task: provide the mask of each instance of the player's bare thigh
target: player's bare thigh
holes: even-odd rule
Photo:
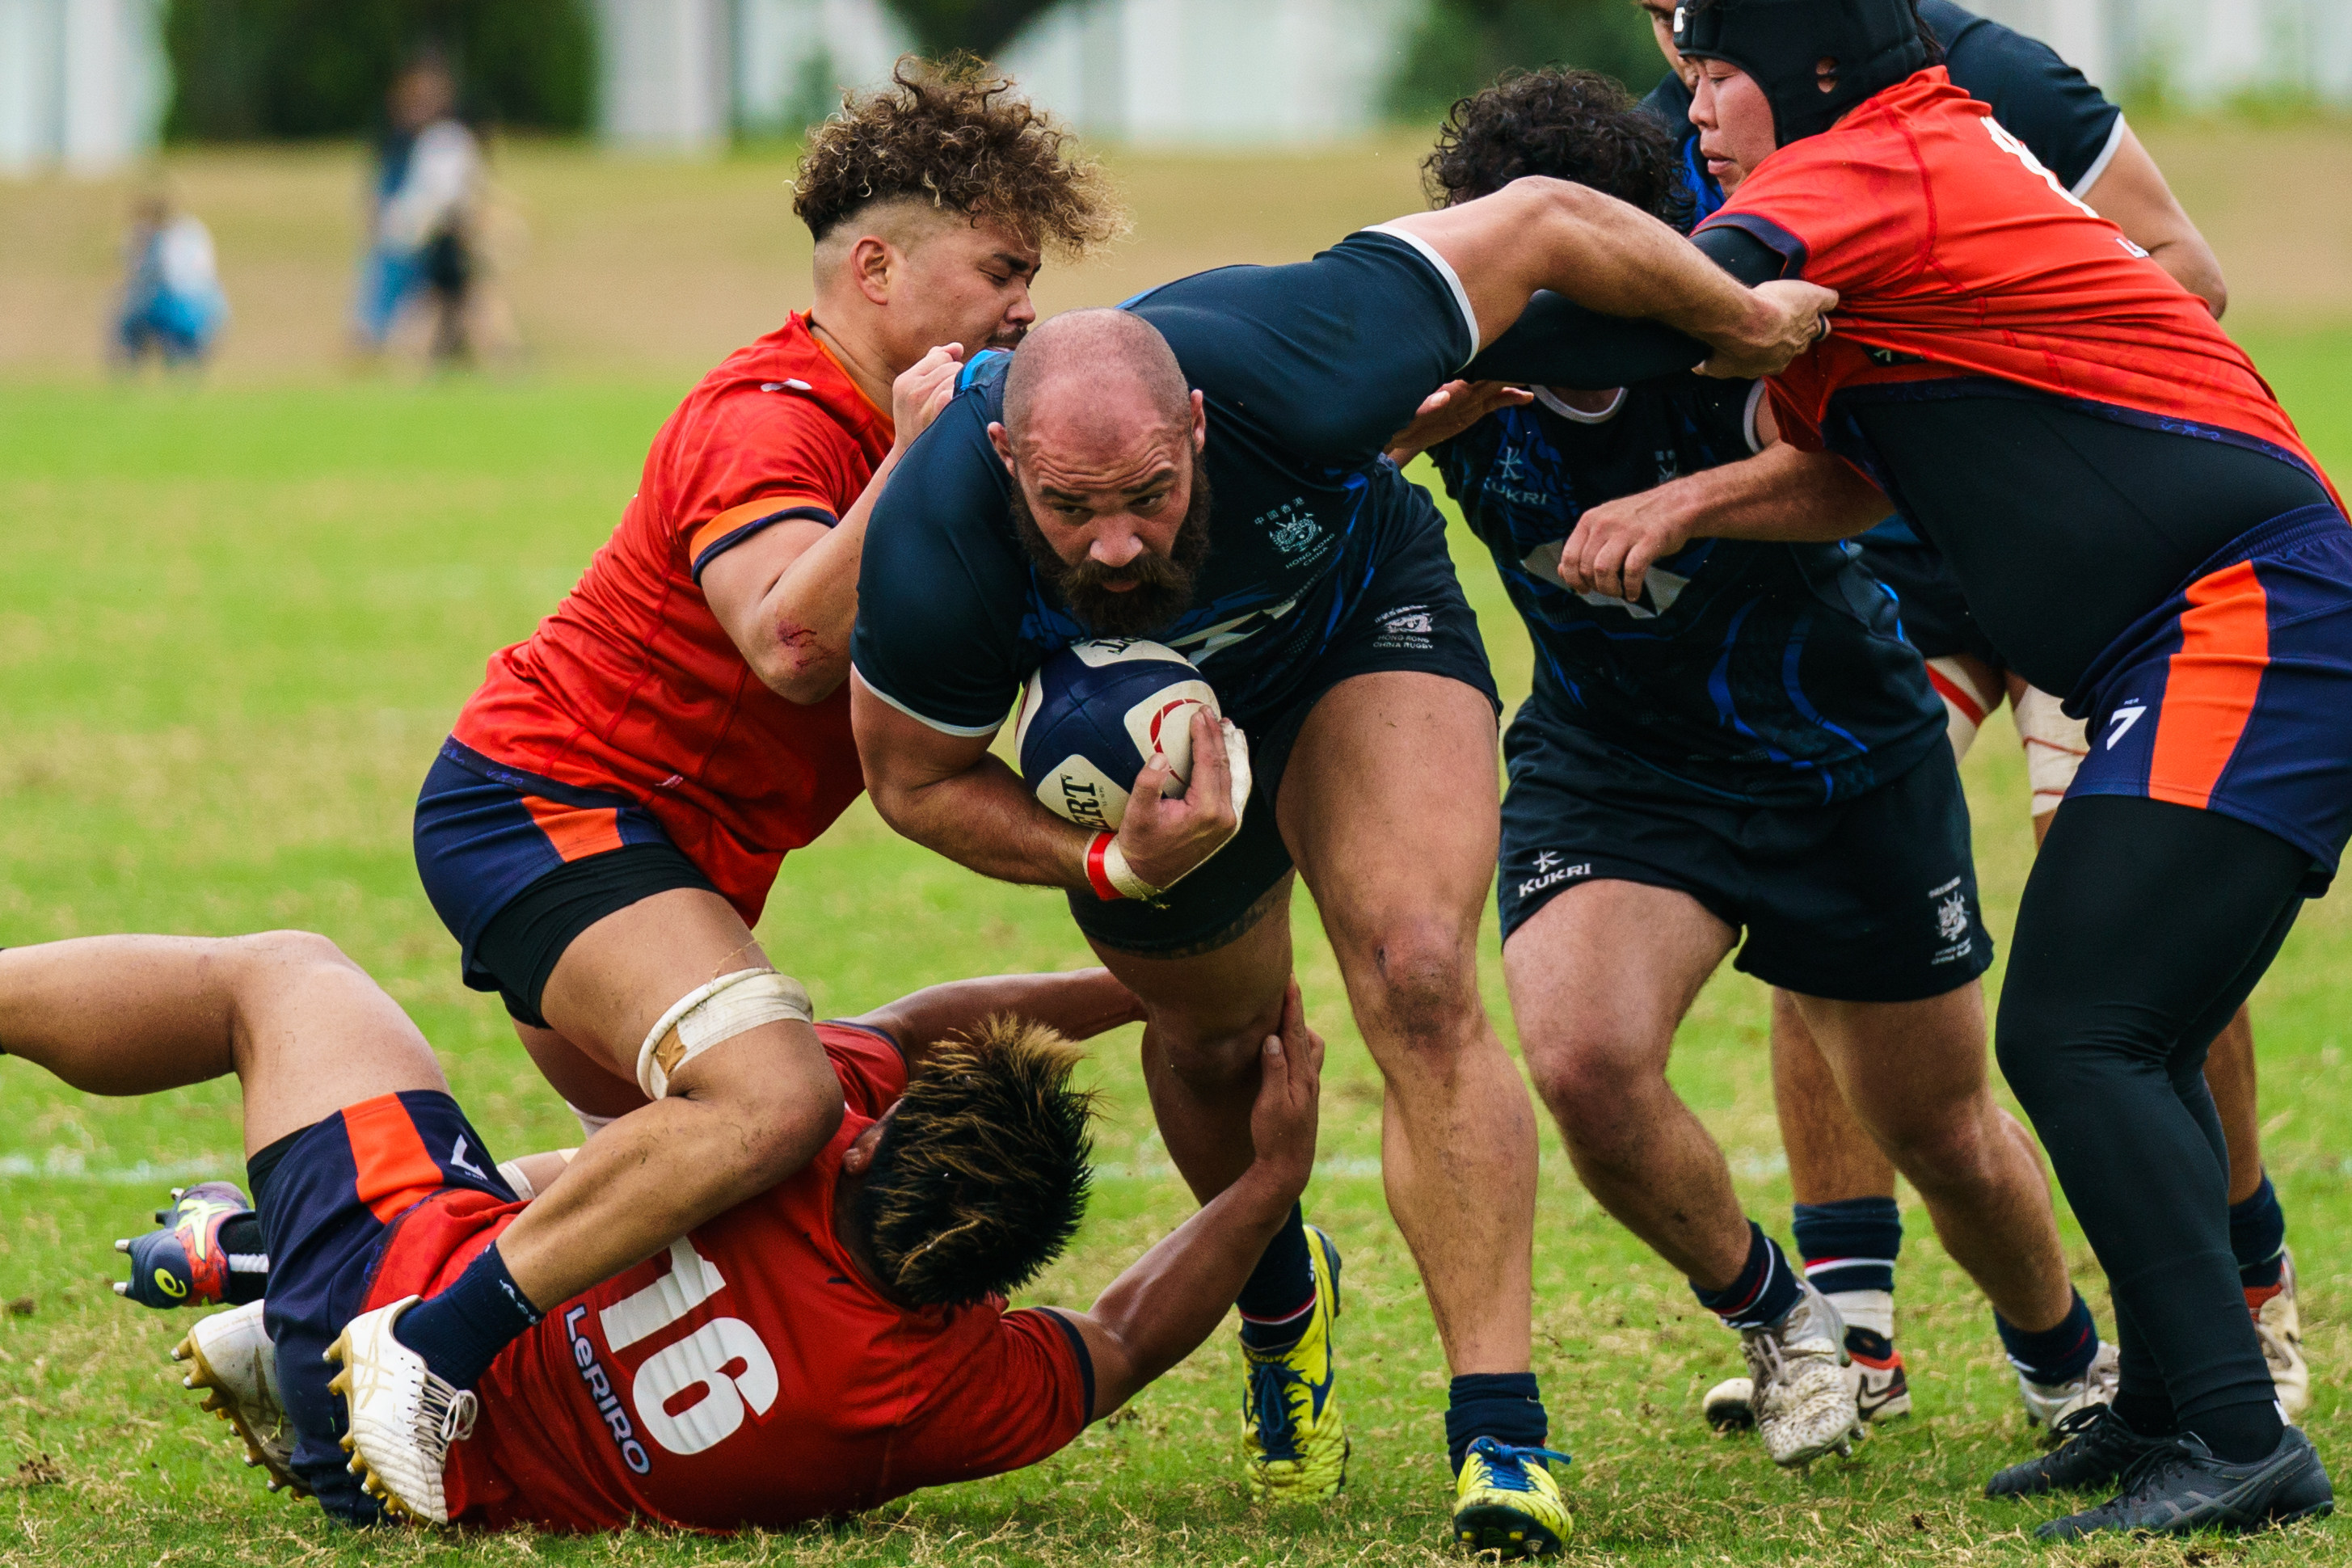
[[[1885,1145],[1938,1142],[1952,1118],[1974,1115],[1990,1096],[1987,1023],[1980,982],[1974,981],[1937,996],[1902,1003],[1856,1003],[1792,994],[1796,1007],[1843,1094],[1859,1119]]]
[[[1612,879],[1576,883],[1556,896],[1514,931],[1503,950],[1505,978],[1526,1061],[1555,1114],[1568,1115],[1567,1105],[1597,1115],[1607,1108],[1587,1100],[1592,1088],[1663,1078],[1675,1032],[1706,982],[1733,949],[1738,932],[1694,898],[1675,889]]]
[[[1262,1039],[1277,1029],[1284,991],[1294,964],[1289,910],[1295,876],[1286,872],[1232,928],[1199,948],[1180,952],[1145,954],[1124,952],[1090,938],[1088,942],[1107,968],[1143,1003],[1148,1025],[1181,1043],[1240,1042],[1253,1063]],[[1213,875],[1213,859],[1197,875]]]
[[[598,1115],[624,1113],[643,1100],[617,1094],[596,1075],[617,1078],[635,1094],[637,1058],[646,1035],[674,1005],[698,988],[730,973],[772,967],[757,941],[726,900],[705,889],[673,889],[651,895],[595,921],[569,943],[549,977],[539,1005],[553,1034],[579,1049],[586,1061],[552,1068],[532,1050],[552,1084],[579,1108]],[[807,1026],[772,1022],[725,1043],[738,1058],[763,1047],[803,1054],[814,1044]],[[574,1088],[599,1103],[572,1098]]]
[[[386,1094],[410,1090],[446,1090],[448,1086],[429,1044],[397,1003],[325,937],[299,932],[273,932],[219,944],[234,974],[234,1050],[243,1092],[246,1152],[249,1155],[341,1110]]]
[[[1366,961],[1385,972],[1401,960],[1444,959],[1475,1004],[1475,937],[1494,874],[1499,833],[1498,732],[1493,709],[1482,693],[1458,680],[1420,671],[1383,671],[1351,678],[1325,693],[1302,727],[1283,774],[1277,810],[1281,831],[1344,964]]]

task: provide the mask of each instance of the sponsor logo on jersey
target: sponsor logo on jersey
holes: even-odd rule
[[[580,1332],[578,1325],[590,1310],[584,1305],[571,1308],[562,1321],[578,1373],[628,1468],[638,1475],[648,1474],[651,1461],[597,1355],[593,1342]]]
[[[1370,645],[1376,648],[1425,651],[1433,648],[1434,618],[1427,605],[1416,604],[1391,608],[1379,616],[1380,631]]]
[[[1253,527],[1264,531],[1288,564],[1294,565],[1320,552],[1329,542],[1309,510],[1305,497],[1297,497],[1254,519]]]
[[[1536,508],[1549,507],[1557,499],[1549,490],[1527,487],[1528,477],[1522,471],[1527,460],[1525,453],[1517,444],[1507,443],[1497,453],[1482,486],[1485,494],[1504,502]]]
[[[488,1178],[484,1171],[467,1158],[468,1142],[461,1133],[457,1139],[449,1157],[449,1164],[453,1168],[466,1172],[478,1179],[487,1182]]]
[[[1590,862],[1566,864],[1563,857],[1548,850],[1538,853],[1533,863],[1534,876],[1519,883],[1517,896],[1525,899],[1538,892],[1572,879],[1590,876],[1593,868]]]

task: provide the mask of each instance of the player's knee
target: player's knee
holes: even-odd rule
[[[1380,1019],[1393,1047],[1415,1054],[1434,1053],[1447,1056],[1471,1037],[1482,1005],[1477,993],[1472,942],[1455,921],[1437,916],[1408,914],[1378,921],[1364,937],[1347,943],[1349,990],[1360,1016]]]
[[[327,970],[360,973],[358,967],[332,940],[315,932],[282,929],[225,940],[221,950],[241,994],[249,985],[280,984],[307,971]]]
[[[2003,1135],[1989,1104],[1969,1102],[1932,1120],[1921,1119],[1894,1129],[1883,1141],[1887,1156],[1915,1186],[1929,1194],[1969,1191],[1993,1180],[2000,1164],[1999,1141]]]
[[[748,1179],[762,1189],[797,1172],[832,1140],[845,1116],[845,1103],[838,1079],[828,1068],[815,1072],[782,1071],[762,1077],[756,1085],[738,1089],[731,1096],[735,1124],[742,1129],[741,1146]]]
[[[1255,1073],[1265,1038],[1279,1031],[1281,1001],[1279,994],[1246,1020],[1155,1016],[1152,1020],[1153,1036],[1172,1076],[1195,1095],[1215,1095]]]
[[[1622,1041],[1591,1029],[1573,1028],[1547,1033],[1539,1040],[1523,1037],[1523,1048],[1536,1090],[1570,1143],[1592,1151],[1613,1144],[1628,1123],[1627,1108],[1650,1101],[1664,1080],[1643,1054],[1626,1049]]]

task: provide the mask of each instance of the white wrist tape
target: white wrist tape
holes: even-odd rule
[[[2026,753],[2032,798],[2032,812],[2036,817],[2055,810],[2069,789],[2088,747],[2085,723],[2065,716],[2061,698],[2031,687],[2017,700],[2012,714]]]
[[[766,1024],[786,1020],[814,1024],[813,1004],[798,981],[772,970],[745,970],[725,975],[688,994],[671,1007],[647,1035],[640,1049],[636,1075],[640,1088],[651,1100],[664,1099],[671,1078],[689,1060],[713,1046]]]
[[[1221,722],[1231,784],[1231,805],[1234,825],[1232,832],[1196,864],[1171,879],[1164,888],[1152,889],[1155,896],[1165,892],[1210,861],[1239,835],[1253,785],[1253,773],[1246,736],[1229,719]],[[1106,858],[1108,872],[1114,864],[1124,869],[1124,860],[1114,843]],[[1117,872],[1112,870],[1113,881],[1117,882]]]

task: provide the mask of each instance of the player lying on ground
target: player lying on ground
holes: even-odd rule
[[[546,1307],[608,1277],[800,1167],[833,1137],[844,1103],[797,982],[776,971],[751,934],[784,854],[821,834],[861,788],[843,683],[865,521],[889,470],[952,388],[960,352],[1016,342],[1034,316],[1027,292],[1045,248],[1075,255],[1118,226],[1099,174],[1006,84],[906,63],[891,87],[856,99],[812,135],[793,197],[814,238],[815,306],[730,357],[692,392],[655,440],[636,497],[576,588],[527,641],[498,653],[426,777],[415,816],[415,856],[426,892],[457,942],[467,984],[501,994],[526,1048],[593,1131],[569,1182],[508,1230],[457,1287],[403,1321],[399,1338],[459,1388]]]
[[[1771,380],[1781,447],[1585,513],[1562,554],[1562,578],[1579,590],[1635,595],[1649,564],[1700,537],[1820,539],[1864,531],[1890,500],[1943,553],[2004,662],[2091,721],[2094,745],[2058,813],[2026,888],[1997,1026],[1997,1051],[2112,1282],[2123,1361],[2112,1409],[2053,1455],[1996,1478],[1995,1492],[2127,1483],[2108,1504],[2043,1526],[2055,1538],[2102,1529],[2246,1527],[2332,1509],[2332,1489],[2310,1442],[2284,1421],[2228,1243],[2228,1149],[2200,1069],[2205,1052],[2275,956],[2305,900],[2325,890],[2352,829],[2352,527],[2290,420],[2202,302],[2078,200],[1937,67],[1904,0],[1829,9],[1774,0],[1710,0],[1682,12],[1676,45],[1702,66],[1692,116],[1729,199],[1697,237],[1740,276],[1804,275],[1843,287],[1842,331]]]
[[[1088,1311],[1006,1310],[1003,1297],[1052,1261],[1077,1227],[1087,1196],[1089,1098],[1067,1084],[1078,1055],[1054,1025],[1079,1034],[1131,1018],[1132,999],[1102,972],[967,983],[919,994],[855,1022],[822,1025],[823,1049],[849,1105],[840,1128],[802,1173],[677,1240],[666,1254],[557,1307],[497,1357],[474,1391],[368,1377],[350,1352],[373,1340],[372,1366],[415,1360],[390,1339],[396,1323],[526,1213],[447,1091],[430,1048],[398,1006],[322,937],[284,932],[227,941],[109,936],[0,952],[0,1038],[10,1051],[96,1093],[146,1093],[236,1072],[243,1089],[247,1151],[272,1268],[265,1316],[294,1439],[289,1475],[346,1521],[377,1517],[339,1442],[357,1437],[356,1466],[422,1519],[579,1530],[617,1529],[638,1518],[707,1529],[782,1525],[872,1507],[915,1489],[1008,1470],[1050,1455],[1190,1352],[1214,1329],[1312,1171],[1321,1046],[1289,993],[1251,1106],[1252,1161],[1226,1190],[1121,1276]],[[206,1350],[205,1363],[231,1403],[264,1397],[249,1368]],[[525,1162],[549,1201],[578,1173],[548,1154]],[[243,1404],[241,1424],[267,1431],[267,1411]]]
[[[1664,318],[1704,339],[1559,309],[1510,345],[1559,372],[1624,359],[1685,370],[1717,348],[1719,370],[1757,371],[1813,340],[1824,296],[1741,289],[1655,219],[1578,187],[1532,180],[1490,200],[1361,231],[1299,266],[1228,268],[1163,286],[1120,310],[1077,311],[1041,326],[1017,354],[976,364],[877,507],[859,588],[852,710],[876,807],[898,831],[992,877],[1065,889],[1088,942],[1146,1006],[1145,1072],[1170,1154],[1204,1201],[1246,1168],[1256,1048],[1290,981],[1292,870],[1305,878],[1337,952],[1356,1016],[1387,1081],[1384,1163],[1389,1201],[1418,1263],[1454,1377],[1447,1420],[1460,1532],[1510,1552],[1546,1550],[1568,1526],[1555,1482],[1534,1460],[1547,1425],[1528,1359],[1535,1130],[1522,1087],[1478,999],[1474,945],[1496,843],[1496,691],[1433,504],[1378,458],[1383,441],[1549,287],[1597,309]],[[1255,789],[1237,812],[1220,733],[1203,710],[1195,721],[1190,794],[1164,803],[1148,768],[1117,834],[1089,832],[1048,811],[989,748],[1024,680],[1052,653],[1091,637],[1147,636],[1192,658],[1248,741]],[[1336,1490],[1347,1453],[1318,1305],[1337,1255],[1290,1225],[1241,1297],[1253,1377],[1253,1481],[1294,1497]]]
[[[2047,46],[1946,0],[1921,0],[1918,14],[1943,47],[1953,83],[1982,101],[2067,189],[2116,226],[2221,318],[2228,299],[2220,262],[2115,104]],[[1849,1113],[1790,994],[1775,991],[1772,1035],[1776,1098],[1796,1204],[1793,1230],[1810,1278],[1839,1306],[1851,1329],[1857,1318],[1885,1331],[1894,1321],[1894,1279],[1903,1231],[1894,1200],[1895,1171]],[[2063,713],[2062,700],[2011,671],[1977,624],[1941,556],[1897,515],[1853,541],[1866,568],[1899,594],[1903,637],[1919,650],[1946,710],[1954,752],[1965,758],[1984,720],[2007,697],[2028,762],[2037,846],[2087,749],[2083,722]],[[2212,1044],[2204,1072],[2230,1144],[2230,1243],[2283,1407],[2293,1421],[2309,1405],[2309,1388],[2283,1209],[2263,1167],[2252,1026],[2242,1006]],[[1699,131],[1688,120],[1696,66],[1673,52],[1673,0],[1643,0],[1670,71],[1645,102],[1669,119],[1682,137],[1683,165],[1702,218],[1726,199],[1698,153]],[[1891,1385],[1878,1417],[1908,1410],[1899,1352],[1886,1373],[1864,1373]]]
[[[1792,993],[1836,1065],[1835,1093],[1926,1196],[1945,1245],[1991,1299],[2032,1413],[2055,1420],[2112,1393],[2090,1310],[2069,1283],[2047,1187],[2029,1135],[1990,1098],[1980,979],[1993,954],[1976,904],[1968,812],[1937,700],[1885,595],[1839,545],[1705,540],[1650,568],[1640,602],[1567,591],[1553,565],[1581,509],[1753,453],[1771,438],[1759,385],[1685,377],[1596,392],[1558,386],[1466,424],[1486,398],[1475,392],[1418,421],[1391,455],[1403,462],[1424,442],[1469,525],[1486,544],[1538,651],[1534,692],[1510,727],[1499,866],[1505,970],[1528,1067],[1586,1184],[1611,1212],[1687,1276],[1698,1300],[1744,1338],[1746,1406],[1775,1462],[1795,1467],[1841,1448],[1907,1393],[1887,1321],[1848,1322],[1741,1211],[1724,1154],[1665,1079],[1675,1033],[1706,980],[1738,946],[1738,967]],[[1425,176],[1440,201],[1472,201],[1526,174],[1580,181],[1676,222],[1690,211],[1673,132],[1608,77],[1554,69],[1517,75],[1456,105]]]

